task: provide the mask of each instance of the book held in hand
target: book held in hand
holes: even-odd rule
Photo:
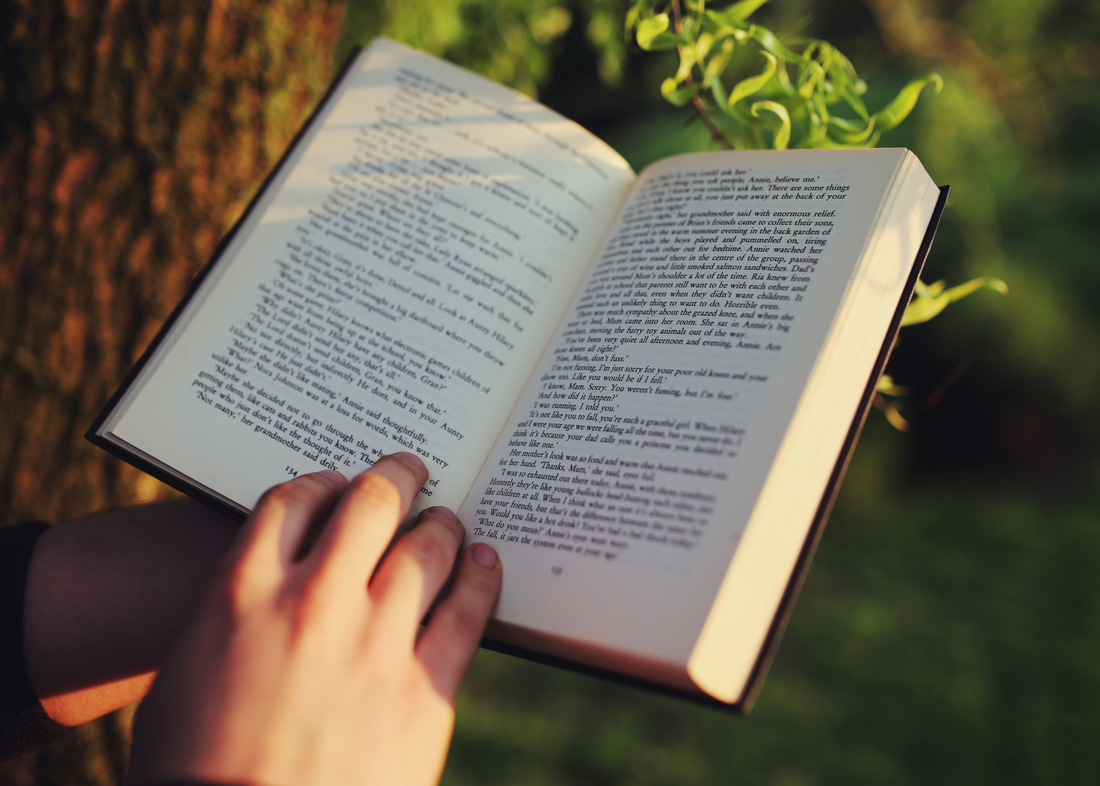
[[[206,269],[89,432],[93,441],[188,493],[243,519],[265,489],[287,477],[327,467],[351,476],[385,454],[404,449],[421,455],[432,474],[415,505],[456,508],[471,540],[491,542],[504,564],[504,585],[486,645],[601,672],[709,701],[744,707],[754,694],[827,512],[946,198],[912,153],[902,149],[703,153],[667,158],[636,175],[616,153],[582,128],[525,97],[395,42],[379,40],[353,57]]]

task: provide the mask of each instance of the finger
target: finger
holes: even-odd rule
[[[399,538],[386,556],[370,584],[370,596],[376,603],[372,626],[389,640],[412,641],[415,637],[421,621],[451,573],[464,536],[464,529],[453,512],[443,507],[433,507],[421,513],[417,525]]]
[[[273,487],[263,494],[244,526],[238,541],[234,562],[260,567],[265,570],[285,569],[295,560],[308,532],[319,516],[329,511],[348,481],[340,473],[326,471],[301,475],[292,480]]]
[[[303,563],[319,579],[339,584],[348,583],[364,594],[369,579],[399,525],[407,515],[412,501],[429,476],[422,462],[411,453],[397,453],[383,458],[353,480],[326,524],[313,550]]]
[[[502,567],[494,550],[486,544],[478,543],[469,547],[461,557],[450,593],[435,609],[417,644],[416,653],[439,694],[449,701],[453,701],[460,682],[475,652],[500,591],[502,576]]]

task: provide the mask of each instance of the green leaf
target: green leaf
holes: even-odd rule
[[[801,66],[799,70],[798,88],[797,92],[800,97],[805,100],[809,100],[816,90],[819,84],[824,84],[825,72],[821,65],[813,61],[808,61]]]
[[[818,93],[813,96],[812,100],[802,107],[801,112],[805,117],[806,121],[803,125],[803,135],[798,147],[813,149],[821,147],[828,133],[828,122],[830,118],[825,101],[822,95]]]
[[[935,317],[950,304],[950,300],[946,298],[934,298],[930,299],[920,298],[915,298],[906,309],[901,322],[901,327],[923,323]]]
[[[716,80],[725,69],[731,58],[734,46],[734,42],[732,38],[727,38],[722,43],[721,50],[708,61],[704,70],[704,81]]]
[[[711,33],[704,33],[700,35],[695,43],[694,48],[697,61],[702,63],[705,58],[716,41],[714,37]]]
[[[659,36],[669,29],[669,14],[665,13],[660,13],[649,19],[644,19],[638,23],[638,46],[644,49],[648,52],[655,48],[668,48],[666,47],[654,47],[653,44],[657,42]]]
[[[689,15],[685,15],[680,20],[680,34],[682,39],[682,43],[686,44],[690,44],[695,37],[695,33],[696,21],[694,17]]]
[[[922,298],[937,297],[942,293],[946,286],[946,281],[942,280],[935,282],[931,285],[925,284],[922,280],[918,279],[915,286],[915,295]]]
[[[844,118],[834,116],[829,118],[828,122],[829,136],[835,141],[845,145],[859,145],[865,143],[876,130],[874,116],[863,125]]]
[[[766,50],[763,54],[767,61],[765,68],[760,74],[747,78],[736,84],[730,94],[727,105],[731,106],[738,101],[759,91],[770,81],[777,68],[777,58]]]
[[[776,150],[785,150],[789,142],[791,127],[790,118],[786,107],[774,101],[766,100],[754,103],[750,109],[753,116],[760,117],[760,111],[767,111],[776,115],[781,120],[781,127],[775,131],[772,148]]]
[[[629,40],[641,15],[642,11],[647,5],[648,0],[636,0],[628,10],[625,16],[624,25],[624,37]]]
[[[860,96],[866,91],[866,84],[858,78],[854,68],[848,59],[837,50],[833,49],[831,53],[829,64],[826,69],[828,76],[828,86],[832,88],[831,101],[843,100],[847,104],[862,118],[866,121],[870,117]]]
[[[944,293],[944,295],[950,296],[952,301],[957,301],[981,289],[986,288],[999,292],[1001,294],[1008,294],[1008,289],[1007,284],[1002,280],[991,277],[979,277],[963,284],[947,289]]]
[[[812,98],[810,105],[813,112],[816,116],[818,123],[822,125],[823,133],[825,124],[827,124],[831,117],[825,98],[820,92]]]
[[[700,19],[701,23],[713,28],[712,31],[717,38],[737,34],[742,41],[755,26],[745,22],[729,19],[720,12],[707,10]]]
[[[899,397],[911,395],[912,391],[911,388],[899,386],[894,382],[891,376],[887,374],[883,374],[878,381],[876,389],[881,394]]]
[[[744,29],[734,28],[733,35],[738,43],[743,44],[750,40],[755,33],[756,29],[756,25],[751,25]]]
[[[679,66],[674,78],[677,84],[685,81],[690,78],[692,69],[696,62],[696,56],[694,48],[685,46],[680,49],[679,54],[680,59]]]
[[[931,73],[913,80],[907,84],[887,106],[875,114],[877,121],[876,125],[879,131],[887,131],[895,127],[907,117],[914,107],[921,92],[926,85],[933,84],[937,93],[942,89],[943,81],[939,74]]]
[[[720,79],[716,77],[709,80],[706,84],[710,91],[713,100],[716,106],[728,115],[731,114],[727,105],[728,96]]]
[[[693,96],[699,92],[703,85],[700,83],[691,83],[679,88],[676,80],[670,77],[664,80],[661,87],[662,96],[668,101],[676,106],[683,106],[691,100]]]
[[[945,290],[943,281],[927,286],[918,280],[914,298],[906,309],[901,322],[902,327],[923,323],[935,317],[951,303],[967,296],[983,288],[989,288],[1006,295],[1008,287],[1002,280],[990,277],[981,277]]]
[[[740,0],[740,1],[718,12],[711,12],[719,16],[728,23],[737,22],[742,22],[769,0]]]
[[[794,98],[797,93],[791,81],[785,63],[777,69],[776,76],[776,82],[780,91],[784,96]]]
[[[789,49],[769,30],[760,26],[756,26],[752,36],[766,51],[770,52],[780,59],[788,60],[794,62],[801,62],[806,59],[802,56],[795,53]]]

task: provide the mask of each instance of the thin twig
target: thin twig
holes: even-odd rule
[[[958,383],[965,372],[968,368],[971,362],[969,358],[965,358],[958,363],[952,373],[942,381],[924,401],[920,403],[921,409],[925,410],[930,409],[938,404],[948,389]]]
[[[698,95],[692,96],[692,102],[701,118],[715,140],[726,149],[731,150],[736,149],[729,141],[726,136],[714,123],[705,107],[704,103]]]
[[[701,119],[714,139],[725,148],[731,150],[736,149],[724,133],[713,120],[703,101],[697,93],[692,98],[692,103]],[[679,0],[672,0],[673,19],[675,32],[678,36],[682,33],[681,12]],[[693,78],[690,72],[684,82],[693,83]],[[683,45],[678,45],[677,50],[682,59]]]
[[[965,358],[957,364],[954,370],[938,384],[931,394],[921,401],[905,400],[898,398],[889,401],[881,392],[876,391],[872,400],[873,406],[882,411],[889,422],[897,429],[903,431],[908,430],[910,423],[899,414],[902,408],[908,406],[909,411],[916,413],[926,411],[934,407],[940,402],[947,391],[960,381],[971,362],[969,358]]]

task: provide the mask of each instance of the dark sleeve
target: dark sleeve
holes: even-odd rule
[[[0,528],[0,762],[6,761],[60,739],[70,730],[49,718],[35,694],[27,676],[24,658],[23,620],[26,582],[30,558],[37,539],[48,527],[46,523],[36,522]]]

